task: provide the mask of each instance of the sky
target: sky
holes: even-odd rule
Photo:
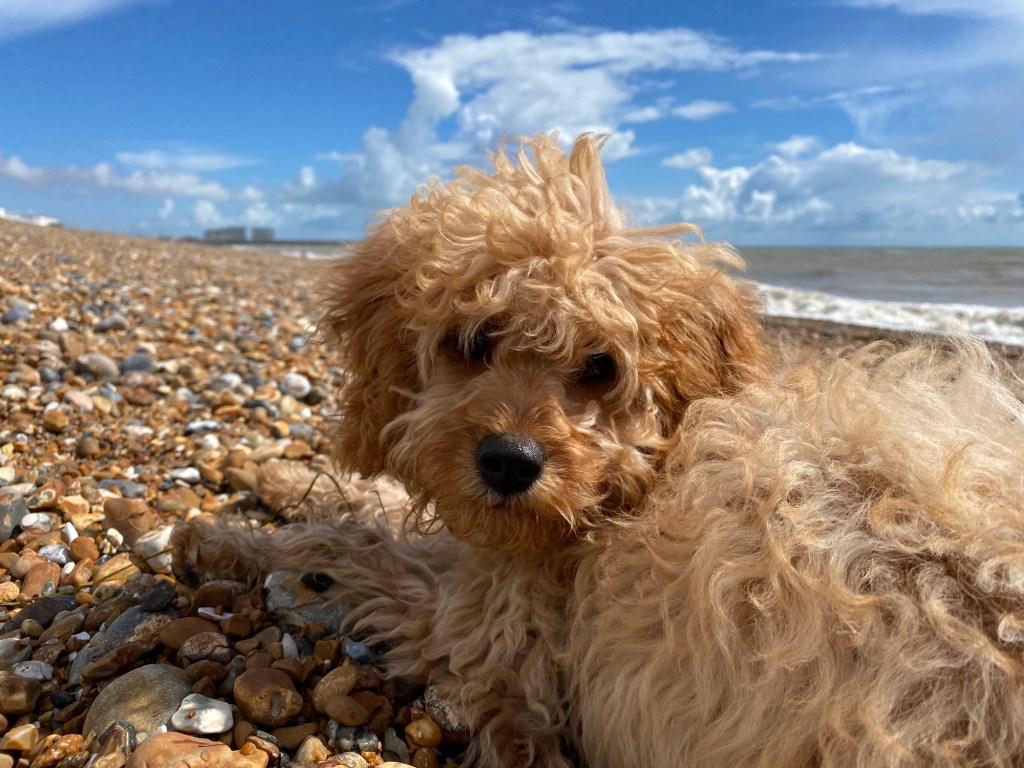
[[[432,174],[448,178],[454,165],[487,165],[489,151],[504,137],[556,130],[565,144],[584,130],[611,133],[604,152],[611,191],[635,224],[695,222],[709,239],[752,245],[1024,245],[1024,0],[731,0],[727,2],[545,2],[489,0],[0,0],[0,209],[55,216],[68,226],[149,235],[200,236],[205,228],[233,225],[274,227],[280,239],[357,238],[376,211],[404,203]]]

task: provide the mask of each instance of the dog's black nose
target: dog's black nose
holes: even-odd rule
[[[538,442],[524,435],[512,433],[487,435],[481,440],[476,451],[476,465],[481,476],[490,488],[506,497],[527,490],[542,474],[547,457],[543,448]]]

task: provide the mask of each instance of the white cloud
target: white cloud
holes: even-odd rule
[[[48,28],[70,25],[123,8],[139,4],[147,0],[3,0],[0,4],[0,40],[13,38]]]
[[[284,219],[278,212],[271,210],[267,203],[263,201],[259,201],[247,207],[241,216],[240,220],[242,224],[249,226],[279,226],[283,223]]]
[[[198,173],[227,170],[256,164],[256,161],[223,153],[181,150],[172,153],[162,150],[147,150],[138,152],[125,151],[117,153],[115,157],[118,162],[126,166],[135,167],[150,171],[180,171]]]
[[[667,158],[662,161],[661,166],[687,170],[709,165],[712,161],[713,155],[710,149],[702,147],[688,149],[682,153],[676,154]]]
[[[905,242],[911,239],[971,238],[981,231],[991,236],[993,225],[1020,226],[1022,205],[1017,195],[989,190],[983,168],[968,163],[926,159],[847,142],[822,148],[819,139],[799,135],[779,144],[780,150],[755,163],[721,168],[699,163],[700,151],[683,152],[676,167],[695,167],[700,182],[687,186],[679,197],[624,199],[630,210],[644,222],[690,221],[732,239],[763,239],[783,232],[803,234],[807,240],[822,240],[822,233],[862,242]],[[964,229],[976,225],[985,229]],[[694,165],[686,163],[688,154]]]
[[[209,228],[222,226],[225,222],[224,218],[220,213],[216,205],[212,200],[201,199],[196,201],[193,207],[193,214],[196,224],[202,228]]]
[[[60,186],[86,186],[138,195],[169,197],[203,197],[220,200],[229,199],[232,195],[224,186],[215,181],[204,179],[194,172],[151,168],[119,169],[109,162],[102,162],[90,167],[73,165],[61,167],[30,166],[17,156],[5,157],[0,153],[0,177],[10,178],[30,187],[41,188]]]
[[[482,160],[479,148],[492,146],[503,135],[559,131],[565,141],[584,131],[613,133],[603,153],[608,161],[634,154],[635,133],[621,126],[663,117],[669,105],[640,106],[636,103],[650,85],[642,77],[655,73],[690,71],[753,71],[772,64],[792,65],[818,60],[819,54],[764,50],[742,50],[719,37],[683,28],[633,32],[569,29],[547,34],[513,31],[483,36],[451,35],[431,46],[393,50],[387,57],[410,73],[414,95],[401,125],[394,132],[376,127],[365,132],[359,151],[317,156],[338,162],[342,177],[306,186],[301,179],[287,188],[293,200],[379,207],[397,204],[430,175],[447,172],[453,163]],[[438,135],[442,124],[453,126],[445,139]]]
[[[916,15],[973,16],[978,17],[1024,19],[1024,4],[1019,0],[842,0],[848,5],[869,8],[892,8],[902,13]]]
[[[173,214],[174,208],[174,202],[171,198],[166,198],[163,203],[157,214],[160,219],[166,221]]]
[[[693,101],[670,110],[672,115],[688,120],[701,121],[723,114],[735,111],[734,107],[728,102],[705,100],[701,99]]]
[[[778,153],[786,157],[797,157],[805,154],[819,147],[820,143],[816,137],[810,136],[799,135],[794,136],[787,140],[777,143],[775,148]]]

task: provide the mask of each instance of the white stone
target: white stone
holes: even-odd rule
[[[197,608],[196,613],[199,617],[208,619],[216,622],[233,617],[234,614],[226,611],[219,614],[215,608],[206,606]]]
[[[51,680],[53,676],[53,667],[51,664],[35,660],[27,660],[14,663],[11,667],[11,672],[20,677],[27,678],[43,682]]]
[[[79,537],[79,533],[75,527],[71,522],[68,522],[63,525],[61,530],[65,541],[69,544]]]
[[[101,545],[101,552],[106,544],[107,545],[112,548],[111,552],[105,552],[109,554],[117,550],[124,542],[124,537],[116,528],[108,528],[105,532],[105,540]]]
[[[49,322],[49,329],[56,332],[63,332],[69,330],[70,327],[66,319],[62,317],[58,317]]]
[[[23,530],[28,529],[32,529],[46,533],[52,531],[52,519],[46,513],[27,513],[21,520],[20,525]]]
[[[224,702],[208,698],[200,694],[192,693],[183,699],[180,708],[171,716],[171,726],[176,730],[187,733],[198,734],[217,734],[226,732],[234,726],[230,705]]]
[[[295,372],[291,372],[282,377],[279,388],[283,392],[299,400],[307,396],[311,390],[312,386],[308,379],[301,374]]]
[[[0,639],[0,663],[7,663],[20,662],[26,659],[31,655],[32,649],[29,641],[18,637],[11,637]]]
[[[299,651],[295,640],[290,633],[284,633],[281,640],[284,659],[293,660],[299,660]]]
[[[173,526],[165,525],[152,530],[142,535],[136,542],[133,549],[135,554],[146,561],[150,569],[155,573],[171,573],[172,555],[169,549]]]
[[[198,443],[199,447],[206,450],[215,450],[221,447],[220,441],[216,434],[210,433],[205,433],[199,438]]]
[[[63,567],[71,562],[71,556],[68,547],[62,544],[53,544],[44,546],[39,548],[38,554],[47,560]]]
[[[169,474],[171,479],[192,484],[198,483],[202,480],[200,471],[194,467],[183,467],[171,470]]]

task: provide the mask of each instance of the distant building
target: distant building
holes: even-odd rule
[[[224,228],[209,229],[205,230],[203,240],[209,242],[244,242],[246,239],[246,229],[243,227],[222,227]]]
[[[274,228],[270,227],[253,227],[251,230],[251,242],[273,242],[276,238]]]

